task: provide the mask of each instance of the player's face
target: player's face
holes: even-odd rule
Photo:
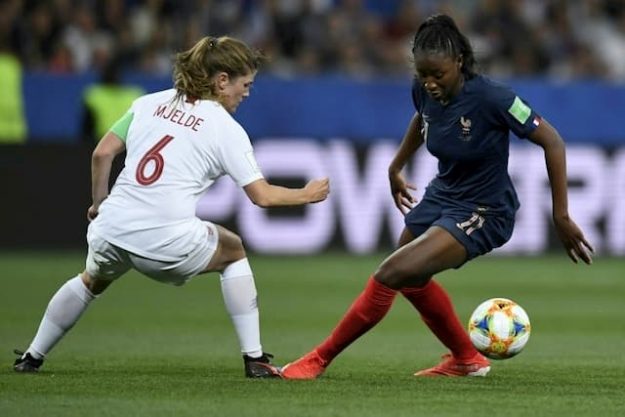
[[[462,64],[461,58],[456,58],[440,53],[428,53],[418,52],[414,57],[416,75],[426,91],[432,98],[444,104],[448,103],[451,98],[459,92],[462,85],[463,79],[461,70]]]
[[[249,74],[233,78],[228,76],[219,83],[219,101],[226,110],[230,113],[234,113],[242,101],[249,96],[251,87],[255,78],[256,72],[254,72]]]

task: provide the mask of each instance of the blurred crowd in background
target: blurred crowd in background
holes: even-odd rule
[[[450,14],[473,44],[481,70],[493,76],[506,77],[545,76],[560,80],[598,78],[625,83],[625,0],[451,0],[445,1],[423,0],[114,0],[3,0],[0,4],[0,51],[12,53],[18,57],[25,70],[67,74],[101,70],[114,61],[121,69],[159,75],[170,74],[172,54],[190,46],[201,37],[227,35],[238,37],[266,53],[271,59],[264,71],[283,76],[335,73],[358,77],[403,76],[410,73],[410,49],[413,36],[420,23],[430,14],[440,12]]]

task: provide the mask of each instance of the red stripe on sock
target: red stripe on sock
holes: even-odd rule
[[[430,280],[426,286],[419,288],[405,288],[400,291],[419,312],[423,320],[430,329],[443,344],[452,352],[453,356],[460,360],[469,359],[473,357],[477,352],[472,344],[468,335],[464,327],[461,323],[455,311],[450,298],[445,290],[435,280]]]
[[[356,299],[328,338],[316,348],[317,351],[321,358],[329,363],[343,350],[358,338],[376,325],[388,312],[393,302],[397,292],[394,290],[378,282],[372,277],[370,277],[364,290]]]

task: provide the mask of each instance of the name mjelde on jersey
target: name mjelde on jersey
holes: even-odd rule
[[[173,106],[166,115],[167,105],[160,105],[156,110],[153,116],[162,118],[168,120],[173,123],[186,127],[190,128],[194,131],[198,131],[198,129],[205,119],[197,117],[192,114],[188,114],[185,112],[174,108]]]

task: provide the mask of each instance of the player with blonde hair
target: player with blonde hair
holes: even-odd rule
[[[65,283],[52,297],[35,336],[28,349],[15,361],[14,369],[19,372],[37,371],[50,351],[72,327],[91,303],[113,282],[129,270],[134,269],[158,281],[180,286],[196,275],[219,271],[223,297],[238,336],[247,377],[262,378],[279,376],[278,369],[271,364],[271,355],[264,352],[261,345],[256,290],[253,274],[240,237],[223,227],[200,219],[195,215],[196,203],[217,178],[228,175],[242,188],[253,203],[262,207],[298,205],[323,201],[329,194],[328,178],[311,180],[302,188],[286,188],[267,183],[256,161],[249,137],[232,115],[247,96],[264,57],[244,43],[231,37],[205,37],[188,50],[177,55],[173,72],[174,88],[146,95],[137,99],[126,113],[99,142],[92,155],[92,204],[88,209],[88,252],[85,270]],[[125,166],[109,194],[109,178],[114,158],[126,150]]]

